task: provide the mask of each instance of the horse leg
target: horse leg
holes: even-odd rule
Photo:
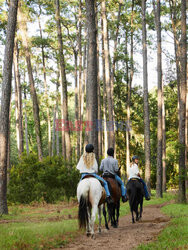
[[[140,204],[140,218],[142,218],[143,206],[143,199]]]
[[[98,231],[99,229],[99,233],[101,233],[101,208],[102,210],[101,205],[98,209],[98,214],[99,226]]]
[[[89,237],[91,233],[91,210],[88,206],[87,208],[88,218],[88,223],[86,225],[86,235]]]
[[[97,211],[98,208],[97,205],[94,205],[92,208],[91,223],[91,238],[94,239],[95,239],[94,229],[94,225]]]
[[[131,214],[132,212],[132,223],[135,223],[134,217],[134,213],[132,209]]]
[[[105,219],[105,226],[108,231],[109,229],[108,224],[106,216],[106,214],[105,203],[103,206],[103,215]]]
[[[117,214],[116,221],[118,227],[119,221],[119,212],[120,206],[120,202],[119,200],[116,208],[116,216]]]
[[[139,216],[138,209],[137,207],[136,216],[136,221],[140,220],[139,219]]]
[[[115,216],[115,209],[116,211],[115,206],[116,208],[115,204],[113,208],[112,222],[112,226],[115,228],[117,228],[117,226]]]

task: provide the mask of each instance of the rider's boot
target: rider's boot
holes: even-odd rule
[[[128,201],[128,197],[125,195],[126,196],[122,196],[122,202],[124,203]]]

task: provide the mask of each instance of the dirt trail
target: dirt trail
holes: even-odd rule
[[[115,229],[110,226],[110,230],[106,230],[103,226],[101,235],[96,231],[96,240],[89,238],[85,235],[82,235],[76,238],[74,242],[71,243],[65,247],[61,247],[65,250],[84,250],[88,249],[92,250],[96,249],[107,250],[114,249],[119,250],[123,250],[132,249],[136,247],[141,243],[146,243],[150,241],[154,240],[159,233],[167,224],[170,219],[169,217],[163,214],[160,210],[163,205],[153,205],[145,207],[143,213],[143,217],[141,221],[134,224],[132,224],[131,220],[131,216],[130,214],[126,216],[120,218],[119,227]]]

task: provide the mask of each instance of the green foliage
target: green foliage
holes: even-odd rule
[[[13,166],[10,172],[10,180],[8,190],[8,200],[11,202],[30,203],[34,201],[39,201],[54,202],[63,199],[65,196],[68,200],[71,197],[75,196],[77,184],[79,180],[79,174],[75,168],[73,163],[68,162],[64,161],[61,157],[51,157],[44,158],[42,162],[39,162],[36,154],[30,154],[29,156],[23,155],[18,165]]]

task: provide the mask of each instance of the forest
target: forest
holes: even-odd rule
[[[134,154],[139,156],[142,175],[146,182],[149,190],[156,189],[156,197],[162,197],[167,190],[174,189],[179,190],[178,199],[180,203],[186,203],[188,135],[187,37],[186,20],[186,0],[129,0],[125,1],[121,0],[62,0],[12,0],[6,1],[0,0],[0,132],[0,214],[8,214],[8,204],[39,202],[43,201],[50,203],[75,197],[77,184],[80,178],[76,165],[87,143],[93,143],[98,163],[106,156],[107,149],[112,146],[115,150],[115,156],[121,168],[121,178],[127,183],[127,169]]]

